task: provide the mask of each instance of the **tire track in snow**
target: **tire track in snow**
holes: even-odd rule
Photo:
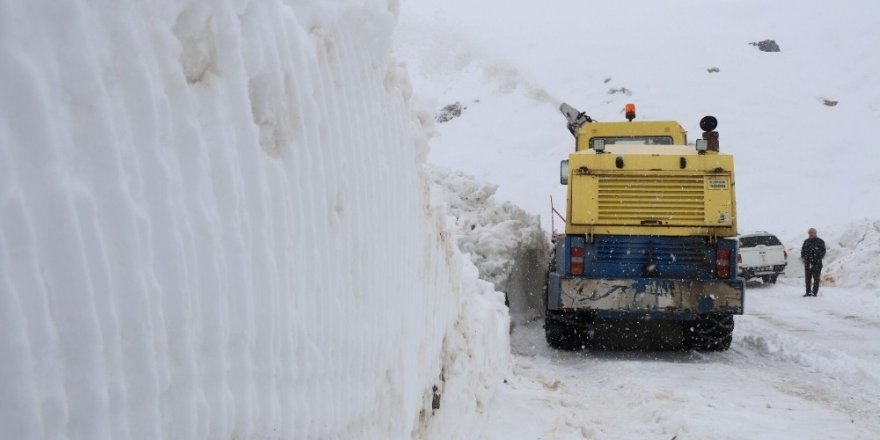
[[[878,408],[876,385],[873,377],[864,372],[864,362],[840,350],[832,351],[807,341],[811,330],[765,322],[758,316],[738,317],[733,348],[724,353],[672,352],[618,352],[590,351],[568,352],[551,349],[544,343],[541,322],[515,328],[513,336],[514,374],[486,410],[489,415],[480,432],[482,438],[497,438],[502,435],[524,438],[770,438],[778,437],[869,438],[880,431],[880,422],[873,420]],[[767,348],[763,349],[758,340],[763,340]],[[844,358],[838,364],[835,356]]]

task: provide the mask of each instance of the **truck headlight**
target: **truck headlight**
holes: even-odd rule
[[[696,141],[696,150],[700,153],[704,153],[707,151],[708,145],[708,141],[705,139],[699,139],[697,140]]]
[[[569,177],[569,160],[562,160],[560,163],[560,183],[567,186]]]
[[[593,150],[599,153],[600,153],[604,152],[605,148],[605,140],[603,139],[593,139],[591,142]]]

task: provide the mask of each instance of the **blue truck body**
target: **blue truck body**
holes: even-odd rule
[[[584,236],[562,236],[556,243],[556,270],[549,273],[548,310],[578,310],[595,312],[597,317],[619,317],[624,316],[690,320],[701,314],[716,313],[743,314],[744,281],[736,276],[736,241],[731,239],[718,239],[713,243],[702,237],[598,236],[590,243]],[[719,248],[728,250],[729,278],[721,279],[717,278],[716,257]],[[584,249],[582,275],[571,274],[571,251],[576,246]],[[563,286],[594,285],[598,283],[609,287],[596,292],[577,292],[574,299],[565,296],[573,296]],[[688,286],[688,292],[677,291],[678,286]]]

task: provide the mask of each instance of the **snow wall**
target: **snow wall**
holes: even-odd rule
[[[843,225],[818,228],[818,236],[825,241],[827,252],[823,264],[822,278],[821,282],[822,286],[859,287],[880,291],[880,265],[876,262],[880,261],[880,220],[865,218]],[[805,271],[799,255],[803,242],[807,237],[806,230],[805,232],[786,241],[789,257],[786,275],[790,277],[804,277]]]
[[[432,202],[422,166],[427,149],[421,126],[412,113],[406,71],[390,57],[390,38],[398,5],[395,1],[52,2],[0,0],[0,378],[0,438],[348,438],[461,437],[507,369],[508,321],[502,295],[477,277],[477,269],[455,249],[454,222]]]
[[[490,282],[506,295],[513,324],[522,324],[543,316],[544,311],[543,294],[548,266],[550,247],[540,223],[540,217],[529,213],[509,202],[498,202],[494,197],[499,185],[479,181],[470,175],[433,166],[428,168],[428,175],[432,182],[432,193],[442,197],[443,203],[454,218],[458,233],[458,245],[460,250],[469,255],[480,274],[480,278]]]

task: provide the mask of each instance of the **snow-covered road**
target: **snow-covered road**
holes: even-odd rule
[[[746,315],[737,317],[732,349],[721,353],[670,352],[565,352],[552,349],[544,342],[541,322],[515,328],[512,340],[514,355],[513,373],[485,411],[485,420],[474,437],[526,439],[550,438],[741,439],[880,439],[880,300],[875,292],[856,289],[824,288],[817,298],[802,298],[799,279],[782,279],[777,286],[749,285]]]

